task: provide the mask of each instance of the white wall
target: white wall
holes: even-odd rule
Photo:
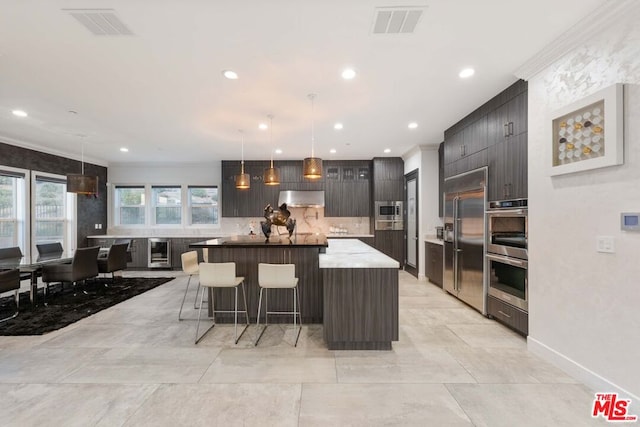
[[[530,334],[528,344],[530,350],[562,366],[598,391],[614,391],[625,392],[637,400],[640,393],[640,233],[621,232],[620,227],[620,211],[640,211],[640,27],[640,8],[635,7],[634,13],[630,13],[600,34],[582,40],[583,44],[529,80],[528,164],[529,176],[529,310]],[[625,83],[625,161],[624,165],[553,177],[546,174],[550,160],[545,149],[550,143],[551,131],[550,120],[552,112],[614,83]],[[616,254],[596,253],[596,236],[614,236]]]
[[[439,196],[438,191],[438,146],[419,146],[403,156],[404,164],[404,173],[406,174],[418,168],[419,212],[418,236],[419,240],[418,265],[418,278],[424,278],[425,272],[425,256],[424,239],[425,235],[435,236],[435,226],[443,224],[438,215],[438,200]]]
[[[221,161],[216,161],[207,163],[191,164],[122,164],[110,165],[108,168],[108,183],[113,184],[180,184],[203,185],[221,185]]]

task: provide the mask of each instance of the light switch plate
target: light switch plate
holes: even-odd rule
[[[615,249],[614,238],[613,236],[597,236],[597,252],[606,253],[615,253]]]

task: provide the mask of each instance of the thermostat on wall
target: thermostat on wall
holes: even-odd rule
[[[633,213],[621,213],[621,231],[631,231],[640,232],[640,212],[635,212]]]

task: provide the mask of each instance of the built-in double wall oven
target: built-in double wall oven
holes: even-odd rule
[[[495,202],[490,202],[487,217],[488,228],[486,257],[488,277],[488,294],[523,311],[528,312],[528,254],[527,250],[528,232],[528,207],[526,199],[520,199]]]

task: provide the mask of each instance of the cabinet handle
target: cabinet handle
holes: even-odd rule
[[[511,318],[511,316],[507,314],[500,310],[498,310],[498,313],[502,315],[507,318]]]
[[[509,127],[509,134],[510,136],[514,135],[514,123],[512,122],[510,122],[508,123]]]
[[[464,157],[466,154],[466,145],[463,145],[462,148],[462,152]]]
[[[509,124],[507,123],[506,122],[503,126],[503,135],[505,138],[509,136]]]

